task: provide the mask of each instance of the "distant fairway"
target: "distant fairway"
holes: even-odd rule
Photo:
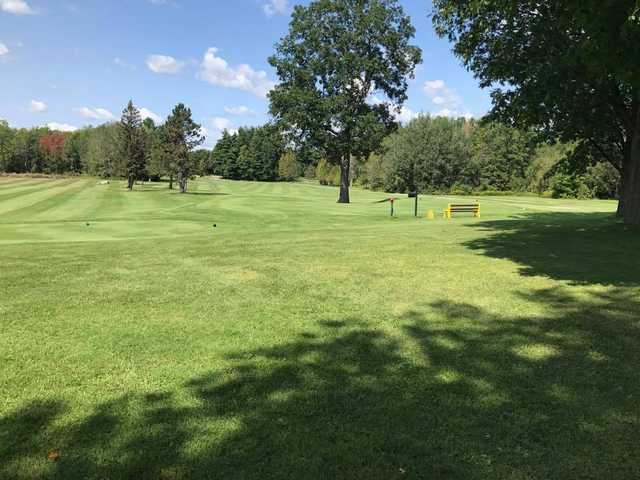
[[[396,219],[389,218],[388,194],[353,189],[351,205],[336,204],[337,190],[309,183],[254,183],[201,179],[191,183],[189,195],[167,190],[167,183],[138,186],[130,193],[121,181],[99,186],[94,178],[41,179],[0,176],[0,478],[148,478],[153,479],[234,478],[426,478],[495,479],[640,478],[640,234],[626,230],[614,219],[615,202],[541,199],[534,197],[480,197],[483,218],[439,218],[447,203],[468,198],[421,196],[419,219],[413,218],[413,201],[397,194]],[[423,218],[429,208],[439,214],[433,222]],[[46,460],[49,451],[60,452],[58,462]]]

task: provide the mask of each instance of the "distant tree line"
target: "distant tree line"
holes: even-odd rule
[[[209,168],[210,152],[200,153],[196,149],[204,140],[200,126],[192,120],[190,110],[181,103],[176,106],[163,124],[158,126],[150,119],[142,120],[137,108],[130,101],[122,113],[121,121],[94,127],[88,127],[72,132],[55,131],[48,128],[12,129],[6,121],[0,121],[0,171],[10,173],[79,174],[83,173],[108,178],[125,178],[129,189],[133,188],[136,181],[164,177],[169,179],[169,187],[173,188],[174,179],[182,192],[186,191],[189,179]]]
[[[171,189],[175,182],[182,191],[186,190],[188,179],[196,175],[218,175],[229,179],[264,181],[291,180],[300,177],[304,166],[297,159],[305,159],[304,152],[297,153],[287,148],[281,130],[273,124],[255,127],[246,127],[232,133],[225,130],[213,150],[198,149],[203,140],[199,126],[191,120],[191,112],[182,104],[178,105],[163,124],[157,125],[149,118],[142,120],[139,112],[130,101],[124,111],[120,121],[95,127],[88,127],[72,132],[53,131],[48,128],[11,129],[5,121],[0,122],[0,171],[13,173],[86,174],[109,178],[122,178],[127,180],[128,187],[132,188],[138,180],[168,180]]]
[[[619,174],[607,161],[582,145],[557,143],[553,145],[539,144],[533,132],[519,130],[500,123],[441,117],[420,116],[383,140],[381,149],[364,160],[356,161],[352,174],[355,183],[373,189],[397,192],[417,191],[427,193],[487,194],[506,192],[529,192],[560,198],[616,198]],[[315,172],[320,183],[335,185],[337,172],[328,162],[321,161]]]
[[[296,148],[286,142],[286,135],[274,124],[241,128],[235,132],[225,131],[212,150],[196,149],[202,141],[199,126],[192,121],[189,109],[182,105],[177,106],[163,125],[155,125],[151,118],[143,121],[131,103],[125,110],[120,122],[64,133],[43,128],[12,129],[4,122],[0,122],[0,167],[2,171],[59,174],[88,174],[105,177],[126,178],[130,189],[136,180],[167,179],[171,189],[175,182],[182,191],[186,191],[188,179],[196,175],[215,175],[234,180],[263,181],[293,180],[303,176],[325,185],[340,186],[341,166],[325,157],[320,149]],[[398,192],[418,191],[424,193],[486,194],[508,192],[528,192],[559,198],[618,198],[619,172],[585,143],[541,143],[533,132],[520,130],[497,122],[420,116],[384,138],[379,149],[365,158],[354,157],[350,163],[350,177],[353,184],[371,189]]]

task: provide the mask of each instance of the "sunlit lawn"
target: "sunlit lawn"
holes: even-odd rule
[[[55,179],[0,178],[0,478],[123,479],[262,478],[579,479],[640,479],[640,234],[626,230],[614,219],[615,202],[540,199],[533,197],[481,197],[483,218],[424,219],[427,209],[440,213],[452,197],[422,197],[419,219],[412,218],[413,201],[398,195],[397,218],[390,219],[385,194],[354,189],[352,205],[337,205],[335,189],[312,184],[250,183],[204,179],[191,183],[192,194],[170,192],[165,183],[140,186],[128,193],[121,182],[99,185],[91,178]]]

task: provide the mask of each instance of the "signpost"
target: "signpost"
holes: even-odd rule
[[[408,197],[410,198],[414,198],[415,199],[414,214],[415,217],[418,217],[418,192],[416,191],[412,191],[408,193]]]

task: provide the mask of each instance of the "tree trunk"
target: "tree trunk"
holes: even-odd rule
[[[347,153],[342,156],[340,164],[340,192],[339,196],[338,203],[350,203],[349,191],[350,183],[350,154]]]
[[[170,175],[169,189],[173,190],[173,175]]]
[[[617,194],[619,202],[618,205],[616,215],[619,218],[623,218],[624,214],[624,194],[625,190],[624,181],[624,176],[621,171],[620,178],[618,184],[617,190]]]
[[[178,172],[178,178],[177,180],[179,185],[180,193],[186,193],[187,190],[188,180],[186,176],[181,173],[183,172]]]
[[[631,140],[630,147],[625,154],[622,174],[624,178],[622,195],[623,203],[622,211],[625,224],[633,226],[640,226],[640,121],[637,121]],[[640,120],[640,111],[638,116]]]

